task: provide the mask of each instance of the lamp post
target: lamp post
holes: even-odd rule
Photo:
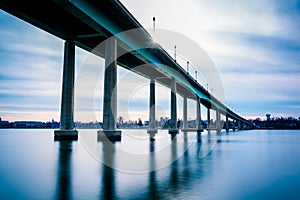
[[[174,49],[174,60],[176,63],[176,48],[177,48],[175,44]]]
[[[153,32],[155,32],[155,17],[153,17]]]
[[[187,61],[187,74],[189,74],[189,61]]]

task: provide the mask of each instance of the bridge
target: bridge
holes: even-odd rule
[[[117,84],[117,65],[150,79],[149,118],[149,127],[148,131],[150,139],[153,139],[157,131],[155,120],[155,84],[159,83],[171,89],[170,116],[171,116],[169,133],[174,136],[178,133],[177,120],[177,105],[176,94],[183,96],[183,131],[189,131],[187,124],[187,99],[196,100],[197,110],[196,129],[192,129],[199,133],[203,131],[201,116],[201,104],[207,108],[208,130],[213,129],[219,131],[223,128],[221,121],[221,115],[226,116],[225,129],[249,129],[253,127],[252,123],[240,116],[211,94],[192,77],[158,44],[154,43],[151,36],[122,4],[117,0],[98,1],[94,0],[56,0],[30,1],[0,0],[1,9],[65,41],[64,53],[63,74],[60,122],[60,129],[55,131],[54,135],[55,139],[78,139],[78,133],[75,129],[73,121],[74,111],[75,51],[75,45],[105,59],[103,118],[103,127],[98,132],[98,139],[121,140],[121,131],[117,129],[115,116],[117,116],[117,94],[114,90]],[[216,124],[213,128],[210,123],[210,110],[216,111]],[[229,118],[233,120],[233,126],[229,122]],[[99,47],[100,42],[105,44]]]

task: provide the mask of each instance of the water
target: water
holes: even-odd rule
[[[160,131],[155,142],[150,142],[144,130],[124,130],[122,141],[114,144],[97,141],[96,130],[79,130],[80,136],[78,142],[60,142],[54,141],[53,130],[42,130],[0,129],[0,199],[158,199],[296,199],[300,199],[300,131],[257,130],[223,133],[220,137],[213,133],[202,133],[202,143],[197,142],[195,133],[189,133],[185,136],[182,132],[177,136],[177,140],[172,140],[166,131]]]

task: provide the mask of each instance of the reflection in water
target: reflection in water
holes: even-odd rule
[[[185,142],[188,138],[188,134],[187,136],[188,133],[185,131],[183,131],[184,135],[184,140]]]
[[[220,132],[216,132],[215,134],[212,134],[211,131],[208,131],[207,135],[207,139],[206,140],[202,140],[201,144],[202,142],[201,149],[199,151],[199,158],[203,158],[207,156],[213,149],[218,141],[219,142],[220,142],[220,138],[221,136]]]
[[[183,136],[183,141],[178,137],[174,137],[170,144],[171,146],[169,154],[171,158],[174,162],[170,165],[165,170],[159,171],[154,170],[149,172],[149,182],[148,187],[146,190],[148,193],[148,195],[144,195],[143,199],[168,199],[179,198],[178,194],[179,195],[187,192],[190,185],[191,180],[196,177],[193,177],[193,172],[190,170],[195,169],[190,162],[190,156],[192,156],[190,152],[190,142],[186,132]],[[150,165],[150,169],[155,169],[155,156],[159,156],[154,153],[160,153],[155,151],[155,142],[150,143],[150,144],[150,158],[151,162]],[[192,147],[195,157],[193,158],[197,159],[198,152],[200,151],[202,143],[193,143],[196,145]],[[184,149],[185,151],[182,156],[178,159],[178,154],[181,149]],[[163,172],[168,169],[168,176]],[[197,171],[201,170],[199,166],[197,166]],[[199,174],[194,174],[197,175],[198,179],[200,178]]]
[[[217,143],[219,143],[221,142],[221,138],[222,132],[219,130],[218,130],[216,136],[217,134],[217,141],[216,139]]]
[[[200,143],[201,143],[201,132],[199,131],[197,131],[197,142]]]
[[[171,156],[174,161],[171,165],[170,176],[170,184],[169,184],[172,189],[173,191],[174,189],[174,193],[176,193],[178,189],[178,183],[179,179],[178,175],[178,160],[176,160],[177,156],[177,140],[178,134],[171,142]]]
[[[188,139],[186,135],[186,133],[183,134],[185,134],[184,137],[184,147],[185,151],[183,155],[183,163],[184,161],[183,166],[184,166],[183,175],[186,180],[187,179],[189,178],[189,164],[188,166],[189,160],[189,154],[188,143]]]
[[[142,193],[144,199],[176,198],[180,194],[184,194],[190,186],[191,180],[197,176],[199,181],[201,169],[197,164],[197,169],[198,173],[194,174],[195,167],[190,162],[194,161],[190,158],[194,155],[200,152],[204,152],[208,153],[207,150],[210,150],[216,141],[217,137],[213,134],[209,133],[207,137],[203,137],[202,142],[195,143],[192,147],[193,151],[190,151],[190,140],[186,132],[182,135],[177,134],[172,138],[168,154],[173,162],[164,170],[160,172],[157,169],[158,159],[160,151],[156,151],[157,145],[157,141],[149,141],[149,163],[148,167],[149,171],[147,175],[148,177],[148,186]],[[119,199],[122,195],[122,190],[118,191],[116,183],[116,178],[119,172],[115,170],[116,164],[115,158],[117,151],[116,144],[109,141],[101,141],[99,144],[101,147],[100,153],[102,154],[103,164],[101,165],[100,178],[101,179],[98,194],[98,199]],[[59,146],[58,174],[57,177],[56,199],[72,199],[74,196],[72,188],[72,169],[71,165],[73,145],[71,141],[60,141]],[[181,150],[184,150],[183,154],[178,158]],[[178,137],[183,136],[183,138]]]
[[[56,195],[56,199],[72,199],[72,187],[71,178],[72,174],[71,169],[71,165],[72,145],[72,141],[59,141],[59,151],[57,173]]]
[[[203,148],[202,149],[203,142],[199,143],[197,143],[197,150],[196,151],[199,158],[200,158],[201,152]]]
[[[25,197],[32,199],[161,199],[285,199],[289,197],[300,199],[299,191],[300,175],[300,134],[299,130],[292,131],[272,130],[268,131],[260,130],[255,130],[244,132],[235,132],[231,134],[222,136],[222,143],[217,143],[218,149],[204,158],[198,158],[198,151],[211,150],[219,137],[214,130],[210,134],[202,133],[202,143],[196,143],[195,133],[189,133],[187,141],[179,135],[177,142],[170,142],[168,133],[156,139],[151,145],[148,141],[140,145],[141,141],[133,140],[124,134],[124,140],[113,147],[96,141],[95,133],[89,135],[98,149],[98,154],[105,157],[105,162],[116,168],[119,164],[119,159],[122,155],[118,147],[125,143],[132,146],[139,152],[141,148],[147,157],[143,164],[150,170],[145,173],[134,174],[105,167],[96,160],[89,156],[81,144],[62,141],[54,143],[56,150],[53,146],[52,130],[14,130],[8,130],[0,130],[0,149],[3,156],[0,156],[0,199],[21,199]],[[183,156],[173,163],[163,168],[158,168],[165,159],[170,160],[173,156],[181,154],[188,144],[188,147]],[[139,163],[140,159],[130,160],[134,164]],[[162,145],[166,146],[165,151],[160,151]],[[53,166],[57,167],[53,172]],[[25,131],[23,135],[20,131]],[[154,171],[150,169],[159,169]]]
[[[100,195],[100,199],[117,199],[115,183],[114,161],[115,151],[115,143],[114,143],[110,141],[104,141],[102,142],[103,148],[103,157],[102,174],[102,178]]]
[[[150,141],[150,163],[149,180],[149,199],[159,199],[159,194],[157,186],[157,181],[155,165],[156,165],[155,160],[155,141]]]

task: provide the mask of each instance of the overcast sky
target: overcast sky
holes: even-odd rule
[[[226,104],[246,118],[261,117],[268,113],[275,117],[285,116],[300,117],[300,1],[292,0],[253,0],[249,1],[231,0],[188,0],[184,1],[174,0],[123,0],[121,1],[139,22],[146,28],[152,28],[152,17],[156,16],[156,28],[169,30],[179,33],[196,42],[207,54],[213,62],[219,73],[223,83]],[[10,121],[19,120],[40,120],[47,121],[52,119],[59,120],[62,70],[63,52],[64,41],[43,31],[4,12],[0,11],[0,114],[2,118]],[[133,92],[129,84],[119,91],[120,106],[120,112],[124,112],[122,104],[127,104],[129,116],[122,113],[128,119],[147,118],[149,81],[135,76],[136,85]],[[95,118],[76,114],[75,120],[102,120],[102,92],[101,79],[104,63],[103,59],[93,58],[98,64],[99,83],[96,92],[95,104],[97,108]],[[169,116],[169,89],[158,86],[157,98],[158,105],[158,116]],[[76,47],[76,67],[77,75],[81,68],[92,57],[88,53]],[[119,78],[125,77],[125,81],[129,76],[127,71],[119,68]],[[84,97],[77,94],[76,105],[83,105]],[[194,116],[194,102],[189,102],[190,118]],[[178,55],[185,56],[183,50],[178,47]],[[181,100],[179,96],[179,118],[181,114]],[[125,102],[122,102],[122,97],[127,98]]]

